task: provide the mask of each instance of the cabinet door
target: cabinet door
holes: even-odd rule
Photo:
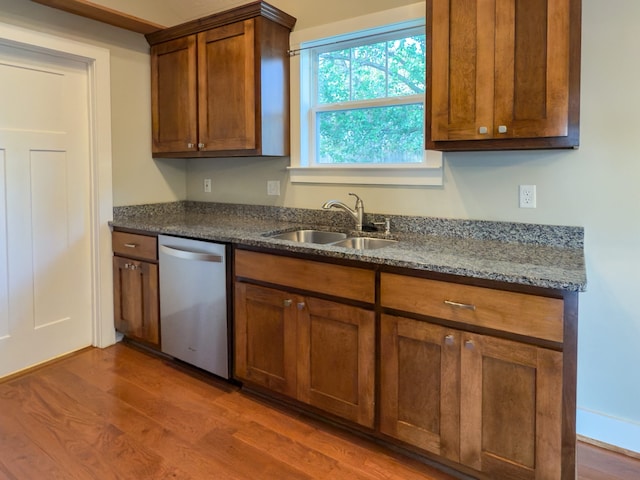
[[[254,49],[254,20],[246,20],[198,34],[198,74],[199,96],[199,138],[201,151],[247,150],[257,149],[256,126],[257,109],[256,98],[256,88],[257,84]]]
[[[459,460],[460,401],[459,396],[460,362],[460,333],[443,327],[407,318],[383,315],[381,322],[381,349],[380,428],[381,432],[428,451],[455,461]]]
[[[495,40],[493,34],[495,23],[494,8],[495,0],[430,0],[431,10],[431,69],[429,73],[431,77],[431,120],[430,137],[432,141],[483,139],[493,132],[494,89],[494,50]]]
[[[197,151],[197,113],[196,38],[194,35],[166,42],[151,47],[151,83],[152,105],[152,149],[154,153],[171,152],[182,152]]]
[[[242,283],[236,283],[235,292],[235,373],[238,378],[252,382],[288,396],[296,397],[296,347],[297,313],[295,305],[301,301],[298,297],[291,295],[286,292]]]
[[[113,256],[114,282],[114,302],[115,326],[117,330],[130,337],[158,346],[159,342],[158,277],[158,265],[150,263],[132,260],[127,258]]]
[[[514,138],[568,136],[569,95],[569,64],[570,0],[496,0],[495,30],[496,56],[494,137]],[[503,126],[504,133],[499,130]]]
[[[551,350],[487,336],[462,333],[461,366],[461,427],[460,462],[495,478],[532,479],[560,479],[561,475],[562,376],[562,353]]]
[[[305,298],[304,303],[298,305],[299,317],[298,360],[298,399],[316,407],[367,427],[373,427],[374,419],[375,347],[375,316],[373,311],[314,298]]]

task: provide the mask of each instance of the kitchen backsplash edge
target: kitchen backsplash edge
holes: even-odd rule
[[[584,227],[480,220],[468,220],[428,217],[365,213],[365,224],[390,218],[392,233],[407,233],[459,238],[468,238],[568,248],[584,248]],[[113,207],[114,220],[139,217],[154,217],[170,215],[191,214],[234,216],[249,219],[271,219],[279,221],[316,226],[339,228],[353,228],[353,221],[345,212],[273,206],[189,201],[146,204]]]

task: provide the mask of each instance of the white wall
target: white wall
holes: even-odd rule
[[[576,151],[480,153],[446,154],[444,187],[435,188],[393,188],[287,184],[286,159],[251,159],[189,160],[186,196],[195,200],[282,205],[316,209],[329,198],[348,200],[347,192],[353,190],[363,197],[366,210],[376,212],[585,226],[588,291],[580,296],[578,391],[578,433],[640,452],[640,307],[636,296],[640,285],[640,67],[640,3],[636,0],[583,0],[581,147]],[[537,210],[519,209],[517,205],[518,184],[537,184]],[[281,179],[283,194],[279,197],[267,197],[266,180]],[[204,177],[213,179],[213,194],[202,194],[202,181]],[[315,15],[308,3],[304,15]],[[324,2],[314,2],[319,10]],[[388,0],[389,9],[397,5]]]
[[[183,163],[170,160],[155,161],[151,158],[150,77],[149,47],[143,35],[138,34],[66,13],[25,0],[0,0],[0,22],[7,23],[56,35],[109,49],[111,54],[112,151],[113,155],[113,193],[114,205],[121,205],[171,201],[184,199],[186,195],[186,175]]]

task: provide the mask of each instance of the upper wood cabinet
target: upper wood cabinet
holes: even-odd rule
[[[263,2],[254,2],[235,9],[147,35],[151,48],[152,136],[152,149],[154,157],[188,157],[271,156],[289,155],[289,33],[295,23],[295,19]]]
[[[581,0],[427,0],[427,66],[428,76],[427,99],[427,148],[438,150],[486,150],[578,147],[579,141],[579,109]]]

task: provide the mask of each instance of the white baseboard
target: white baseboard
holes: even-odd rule
[[[576,428],[578,435],[596,440],[599,442],[615,446],[621,449],[633,452],[640,453],[640,424],[609,416],[601,413],[579,408],[578,407],[576,421],[577,421]]]

